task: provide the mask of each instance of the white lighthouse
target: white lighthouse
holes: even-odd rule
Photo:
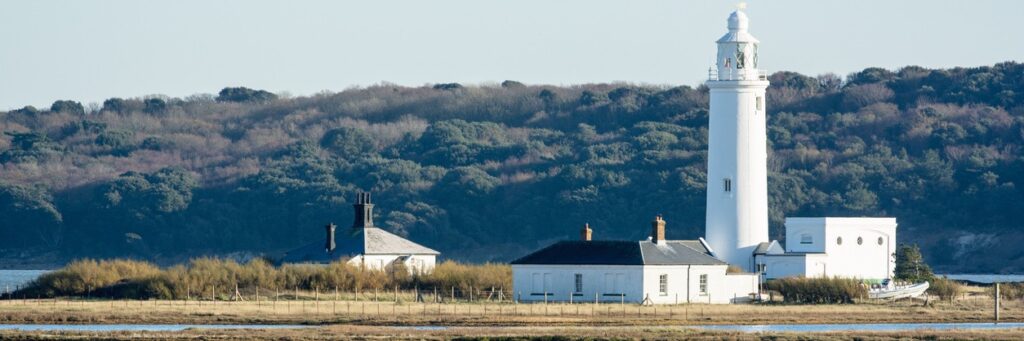
[[[752,255],[758,245],[768,241],[767,189],[765,94],[768,83],[765,71],[758,69],[758,40],[748,33],[748,18],[741,8],[728,17],[728,32],[717,41],[718,48],[716,67],[709,70],[710,105],[709,140],[707,183],[706,240],[718,258],[749,271],[755,270]]]

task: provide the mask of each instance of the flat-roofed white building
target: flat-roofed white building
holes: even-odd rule
[[[786,218],[786,245],[784,251],[777,242],[765,243],[755,251],[755,263],[764,267],[766,279],[794,276],[819,277],[841,277],[877,280],[892,278],[895,267],[895,240],[897,223],[895,218],[817,217]]]

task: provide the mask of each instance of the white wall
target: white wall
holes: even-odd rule
[[[410,273],[431,273],[436,264],[436,255],[405,255],[389,254],[387,255],[360,255],[350,259],[349,263],[354,265],[363,267],[366,269],[381,270],[385,269],[398,258],[402,256],[410,256],[403,262]]]
[[[646,297],[656,304],[693,303],[729,303],[735,301],[747,301],[749,294],[757,291],[757,276],[752,274],[734,275],[726,275],[726,265],[704,266],[671,265],[667,266],[623,266],[589,265],[584,266],[570,265],[512,265],[514,294],[525,302],[544,302],[544,293],[548,291],[548,301],[568,302],[571,293],[575,290],[575,274],[583,275],[583,290],[572,297],[573,302],[594,302],[596,296],[600,302],[620,302],[641,303]],[[660,277],[663,273],[667,276],[668,290],[663,296],[660,291]],[[707,274],[707,293],[700,293],[700,277]],[[625,297],[617,296],[624,292]]]
[[[705,238],[719,259],[752,271],[751,253],[760,242],[768,242],[766,140],[765,110],[756,110],[757,97],[764,99],[768,81],[709,81],[710,93],[709,151],[708,160],[706,228]],[[725,191],[726,178],[731,182],[731,191]]]
[[[634,302],[638,303],[643,299],[642,292],[642,266],[589,265],[585,266],[571,265],[525,265],[513,264],[513,293],[522,301],[545,301],[544,293],[548,293],[547,301],[570,301],[570,295],[574,295],[572,301],[594,302],[596,296],[600,302]],[[575,292],[575,274],[582,274],[582,291]]]
[[[659,304],[694,303],[717,304],[741,302],[748,302],[750,293],[756,293],[758,289],[756,274],[726,274],[726,265],[705,266],[699,265],[649,265],[644,267],[644,294],[651,299],[652,303]],[[667,275],[668,283],[667,292],[663,295],[660,290],[660,278],[662,274]],[[707,289],[705,293],[700,292],[700,275],[707,275]]]
[[[896,225],[896,218],[846,218],[819,217],[815,218],[786,218],[786,255],[768,255],[759,257],[767,266],[767,278],[778,278],[792,276],[823,277],[843,277],[873,280],[878,280],[892,277],[895,265]],[[810,236],[812,242],[808,244],[802,243],[804,236]]]
[[[757,262],[766,265],[765,279],[774,279],[788,277],[825,277],[830,266],[828,262],[829,257],[825,254],[810,253],[808,254],[800,254],[788,253],[790,254],[770,255],[757,255]]]
[[[832,276],[879,280],[893,277],[895,262],[893,254],[895,250],[896,223],[895,218],[825,218],[826,242],[826,252],[828,256],[828,266],[825,272],[825,276]],[[841,238],[842,244],[837,242]]]

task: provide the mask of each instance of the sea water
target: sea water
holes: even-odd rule
[[[0,270],[0,294],[8,291],[12,291],[27,284],[41,275],[50,271],[48,270]]]

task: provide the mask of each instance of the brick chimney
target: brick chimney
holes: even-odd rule
[[[354,218],[353,229],[359,229],[367,227],[373,227],[373,215],[372,211],[374,206],[371,201],[371,197],[369,192],[365,192],[363,193],[357,193],[357,198],[355,204],[353,205],[355,213]]]
[[[652,228],[651,239],[652,243],[661,244],[665,243],[665,227],[666,223],[663,219],[661,215],[659,214],[652,223]]]
[[[335,236],[336,226],[333,222],[325,226],[326,234],[325,249],[327,253],[332,253],[336,248]]]
[[[584,241],[591,241],[592,239],[592,234],[593,230],[589,227],[589,223],[587,223],[580,232],[581,234],[581,240]]]

